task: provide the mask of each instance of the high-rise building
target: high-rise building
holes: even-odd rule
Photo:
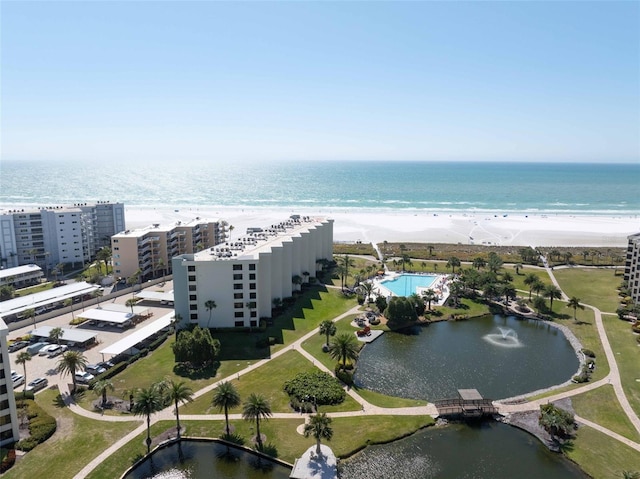
[[[203,250],[197,253],[178,256],[173,259],[174,304],[176,312],[185,323],[196,323],[203,327],[258,327],[260,317],[270,318],[274,299],[290,297],[304,283],[315,277],[322,260],[331,260],[333,251],[333,220],[294,215],[287,220],[266,228],[249,228],[248,234],[235,241]]]
[[[179,221],[173,224],[164,226],[155,224],[145,228],[134,230],[127,230],[111,237],[112,258],[115,276],[126,279],[140,271],[140,279],[144,280],[162,275],[171,274],[172,268],[171,260],[174,256],[192,253],[209,248],[225,241],[227,232],[227,222],[219,220],[214,221],[198,218],[188,222]]]
[[[628,246],[626,256],[624,279],[627,282],[631,297],[636,304],[640,304],[640,233],[636,233],[636,234],[628,236]]]
[[[8,268],[29,264],[36,264],[44,270],[46,275],[59,263],[83,263],[91,260],[102,247],[110,245],[110,237],[125,229],[124,205],[120,203],[99,202],[94,204],[75,204],[71,206],[53,206],[29,210],[17,209],[0,212],[0,267]]]
[[[0,446],[13,443],[19,440],[19,427],[16,405],[13,388],[13,383],[11,375],[11,366],[10,362],[7,342],[8,328],[2,319],[0,319]]]

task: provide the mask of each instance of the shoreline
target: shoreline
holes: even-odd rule
[[[264,227],[283,220],[292,214],[327,217],[334,220],[334,242],[351,242],[360,241],[368,243],[397,242],[442,243],[486,245],[548,247],[558,246],[627,247],[627,237],[640,231],[640,216],[602,216],[569,214],[565,215],[544,213],[506,213],[433,211],[375,210],[319,208],[275,208],[175,207],[142,207],[125,205],[126,226],[131,229],[143,228],[154,224],[168,225],[179,221],[186,222],[198,217],[214,220],[221,219],[234,226],[231,237],[238,238],[251,226]]]

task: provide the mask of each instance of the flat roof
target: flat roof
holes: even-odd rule
[[[34,264],[27,264],[29,265],[24,265],[16,267],[4,269],[0,269],[0,279],[2,279],[22,274],[39,272],[42,273],[42,268]]]
[[[475,389],[458,389],[458,393],[463,400],[481,400],[483,399],[479,392]]]
[[[133,314],[137,316],[146,314],[149,310],[149,308],[140,306],[135,306],[131,307],[117,303],[103,302],[100,307],[104,310],[116,312],[127,313],[131,313],[133,308]]]
[[[137,344],[143,341],[164,328],[169,326],[173,320],[174,313],[172,312],[133,332],[133,333],[100,351],[100,353],[115,356],[133,348]]]
[[[154,233],[169,232],[179,227],[194,227],[198,225],[207,225],[211,223],[220,223],[222,220],[195,217],[194,219],[187,221],[179,221],[169,224],[153,224],[137,229],[129,229],[112,236],[113,238],[134,237],[141,237],[149,233]]]
[[[22,312],[32,308],[35,309],[49,305],[54,302],[57,302],[80,295],[90,294],[100,288],[99,287],[85,282],[78,282],[57,287],[44,291],[6,301],[0,302],[0,315],[14,314]]]
[[[142,291],[135,294],[136,297],[144,300],[159,301],[174,301],[174,293],[172,289],[170,292],[152,292]]]
[[[78,317],[83,318],[88,320],[101,321],[112,323],[121,324],[131,320],[134,316],[131,312],[125,313],[113,311],[109,311],[102,308],[94,308],[75,315]]]
[[[61,328],[63,332],[61,339],[68,341],[80,343],[85,343],[93,338],[97,337],[97,333],[79,329]],[[52,326],[47,326],[43,325],[31,331],[31,334],[40,337],[49,338],[50,331],[54,329]]]

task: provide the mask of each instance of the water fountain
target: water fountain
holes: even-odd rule
[[[509,328],[498,327],[499,333],[494,333],[483,336],[483,339],[494,345],[501,347],[506,347],[511,348],[522,347],[523,345],[519,340],[517,333],[513,329]]]

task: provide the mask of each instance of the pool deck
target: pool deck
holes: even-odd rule
[[[420,295],[425,291],[430,289],[436,292],[438,296],[438,300],[433,302],[434,305],[441,306],[445,303],[449,296],[449,286],[450,278],[448,274],[419,273],[399,272],[390,272],[373,280],[374,290],[376,294],[386,297],[388,299],[392,296],[396,296],[398,295],[384,285],[384,282],[396,279],[397,278],[404,274],[409,275],[413,275],[436,276],[437,278],[428,288],[422,287],[417,287],[415,293]]]

